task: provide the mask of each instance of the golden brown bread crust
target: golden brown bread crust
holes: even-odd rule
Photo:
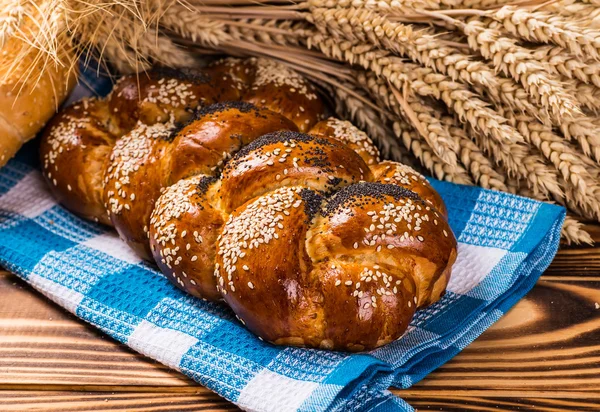
[[[226,59],[213,65],[212,70],[217,70],[221,73],[225,73],[237,80],[239,84],[250,84],[249,88],[243,89],[242,100],[281,114],[295,123],[299,131],[306,132],[322,118],[324,113],[324,104],[317,94],[314,86],[296,72],[271,60],[262,58],[251,58],[244,61],[237,59]]]
[[[359,154],[366,164],[370,166],[376,164],[380,161],[379,156],[379,151],[367,134],[356,127],[349,122],[334,118],[330,118],[319,122],[310,129],[309,134],[316,135],[337,139]]]
[[[396,339],[404,332],[417,308],[428,303],[433,292],[431,287],[454,262],[456,242],[446,221],[416,194],[394,185],[375,183],[358,183],[346,187],[327,201],[311,190],[300,186],[283,187],[255,199],[236,209],[228,219],[218,244],[216,271],[220,290],[226,301],[248,328],[262,338],[277,344],[289,344],[339,350],[361,350],[377,347]],[[432,223],[437,216],[438,224]]]
[[[444,203],[440,196],[430,184],[425,177],[407,165],[391,161],[383,161],[370,167],[376,182],[394,184],[403,187],[416,193],[423,199],[431,203],[431,205],[447,219],[447,211]]]
[[[229,158],[241,148],[264,134],[280,130],[296,130],[296,125],[283,116],[267,109],[260,109],[251,104],[243,102],[225,102],[212,105],[202,109],[196,114],[196,118],[177,133],[170,152],[171,162],[169,167],[170,175],[169,184],[175,183],[182,178],[198,174],[214,175]]]
[[[242,94],[246,93],[255,76],[256,66],[258,59],[252,58],[248,59],[244,59],[228,57],[229,58],[224,58],[210,64],[207,69],[208,73],[216,79],[225,78],[228,76],[233,80],[235,86],[240,92]]]
[[[45,131],[40,148],[42,172],[56,198],[70,210],[87,219],[111,225],[104,206],[104,188],[103,175],[109,155],[116,140],[115,136],[108,132],[108,128],[104,121],[107,117],[108,108],[105,101],[91,99],[71,106],[52,119]]]
[[[172,124],[157,123],[150,125],[140,123],[127,134],[118,139],[110,154],[105,176],[104,196],[106,209],[113,225],[123,240],[142,257],[149,260],[152,256],[148,241],[148,232],[151,213],[164,185],[168,162],[166,155],[169,148],[169,139],[175,128]]]
[[[245,147],[230,161],[226,165],[223,171],[220,195],[223,207],[227,211],[231,211],[250,199],[283,186],[302,186],[324,193],[329,193],[349,184],[372,178],[369,168],[355,152],[338,141],[295,132],[284,131],[265,135]]]
[[[234,85],[233,79],[227,75],[223,75],[221,79],[216,80],[208,73],[192,69],[180,70],[161,69],[154,71],[121,77],[107,98],[110,107],[117,124],[124,130],[131,130],[139,120],[145,124],[164,123],[170,120],[184,122],[192,117],[194,109],[200,105],[208,105],[219,102],[240,99],[240,92]]]
[[[124,76],[117,84],[106,100],[86,99],[76,103],[65,109],[45,129],[40,150],[44,175],[48,180],[55,196],[69,209],[85,218],[107,224],[112,226],[112,221],[105,208],[106,201],[105,194],[109,191],[114,195],[120,190],[105,189],[105,182],[109,160],[109,156],[118,137],[128,133],[136,124],[136,116],[143,118],[150,125],[159,122],[181,120],[191,117],[190,111],[198,104],[195,94],[203,91],[214,100],[219,92],[208,92],[210,86],[201,74],[161,71],[163,77],[158,78],[158,74],[142,75],[140,81],[144,88],[138,93],[136,76]],[[129,233],[128,237],[136,243],[146,242],[131,234],[135,229],[117,228],[120,233]],[[141,248],[137,245],[136,250],[143,250],[143,256],[149,257],[148,246]],[[148,211],[142,215],[150,216]]]
[[[392,184],[372,183],[361,183],[343,189],[331,198],[322,216],[316,217],[314,226],[307,238],[313,260],[321,261],[331,256],[342,256],[352,261],[377,263],[391,272],[397,271],[413,278],[417,291],[417,307],[422,307],[431,303],[432,288],[447,268],[451,267],[456,257],[456,240],[445,218],[427,202],[413,192]]]
[[[218,244],[215,274],[218,281],[218,286],[226,301],[238,316],[252,331],[268,341],[275,341],[278,337],[295,335],[289,328],[305,328],[304,336],[318,324],[307,321],[294,324],[290,318],[310,316],[315,307],[308,289],[304,286],[310,282],[307,273],[311,267],[310,257],[306,254],[303,246],[307,228],[307,217],[302,195],[314,192],[300,187],[284,187],[260,197],[235,210],[230,216],[223,230]]]
[[[156,203],[150,222],[150,243],[153,257],[162,272],[180,288],[197,297],[210,300],[218,300],[220,295],[216,287],[216,280],[213,274],[216,254],[216,241],[226,217],[214,203],[217,198],[218,180],[214,177],[200,174],[180,181],[166,189]]]
[[[405,331],[416,309],[436,301],[444,293],[456,255],[456,242],[444,215],[445,207],[440,197],[420,174],[393,162],[378,163],[378,151],[367,136],[349,123],[335,119],[319,122],[323,112],[321,100],[312,98],[313,88],[297,75],[282,78],[265,59],[227,59],[214,65],[201,74],[164,77],[151,73],[138,93],[133,87],[132,77],[121,81],[107,100],[91,102],[67,109],[47,131],[42,147],[42,159],[54,192],[66,206],[83,216],[93,217],[105,210],[121,237],[144,258],[154,258],[162,272],[181,289],[197,297],[212,300],[223,298],[254,333],[273,343],[356,351],[375,348],[398,338]],[[74,161],[78,172],[87,174],[75,192],[66,168]],[[204,105],[225,97],[239,100]]]
[[[250,85],[240,82],[240,76],[245,73],[244,81],[252,81],[259,65],[268,64],[266,59],[248,59],[241,62],[236,59],[227,59],[205,71],[160,69],[146,74],[123,76],[117,83],[105,101],[86,100],[74,104],[51,122],[44,132],[40,153],[42,164],[46,163],[45,158],[51,155],[56,167],[60,167],[61,171],[54,171],[53,178],[48,180],[56,197],[69,209],[85,218],[111,225],[113,220],[101,209],[106,201],[102,182],[105,178],[108,159],[101,161],[112,149],[118,137],[126,134],[137,125],[138,120],[147,125],[170,123],[174,128],[176,123],[183,123],[192,119],[195,107],[231,100],[239,100]],[[267,122],[257,121],[237,122],[232,118],[220,125],[224,134],[234,134],[236,128],[249,139],[276,130],[296,130],[293,122],[282,116],[263,109],[256,117],[268,117]],[[190,155],[191,139],[179,138],[174,152],[183,151],[176,162],[172,162],[172,175],[160,187],[176,182],[179,177],[191,175],[194,171],[184,157]],[[119,233],[127,233],[132,244],[142,242],[139,231],[131,227],[119,229]],[[82,171],[77,184],[82,186],[81,193],[72,192],[74,175],[68,172],[73,169]],[[134,246],[145,257],[149,257],[149,247]],[[223,145],[228,140],[215,132],[216,140]],[[290,114],[300,113],[299,104],[293,105]],[[201,122],[189,125],[188,131],[195,130]],[[149,211],[144,208],[143,221],[149,219]],[[91,106],[90,110],[72,110],[76,107]],[[85,144],[90,140],[91,128],[95,137],[92,144]],[[297,90],[292,100],[300,98],[302,90]],[[71,136],[77,143],[69,146]],[[258,124],[272,125],[261,129]],[[78,136],[85,129],[83,140]],[[52,170],[43,170],[46,177]],[[156,193],[144,184],[149,193]],[[222,157],[224,151],[219,151],[218,156]],[[218,144],[210,149],[220,149]],[[323,108],[320,99],[317,106]],[[214,150],[211,155],[218,155]],[[200,155],[198,150],[194,156]]]
[[[162,189],[171,185],[183,178],[199,174],[213,175],[217,173],[219,166],[244,144],[248,144],[261,135],[272,131],[296,127],[293,123],[279,115],[266,109],[259,109],[249,103],[235,102],[228,102],[209,106],[197,113],[198,118],[178,132],[172,123],[156,123],[150,126],[141,123],[128,134],[119,139],[110,156],[105,183],[105,197],[110,219],[122,238],[144,258],[151,259],[151,253],[147,239],[151,213]]]

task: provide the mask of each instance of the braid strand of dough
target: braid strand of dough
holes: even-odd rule
[[[324,119],[325,108],[315,88],[302,77],[278,63],[264,59],[228,59],[220,60],[202,71],[162,69],[120,79],[107,99],[88,99],[64,109],[47,127],[41,145],[42,171],[53,193],[66,208],[87,219],[114,226],[121,238],[143,258],[155,261],[161,271],[179,288],[199,298],[215,301],[223,299],[252,332],[272,343],[354,351],[369,350],[401,337],[417,309],[434,303],[444,294],[456,256],[456,241],[448,224],[443,200],[424,177],[406,165],[380,160],[378,151],[369,137],[350,123],[334,118]]]

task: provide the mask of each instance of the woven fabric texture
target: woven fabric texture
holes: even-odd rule
[[[110,229],[78,219],[55,202],[36,167],[35,142],[22,150],[18,157],[0,171],[0,264],[18,275],[62,307],[137,351],[179,371],[245,409],[259,411],[306,411],[341,410],[410,411],[412,407],[386,390],[391,386],[407,388],[458,353],[498,319],[531,289],[556,253],[565,212],[563,208],[507,194],[435,181],[431,182],[447,203],[450,223],[458,241],[458,256],[447,293],[441,301],[417,313],[405,335],[397,341],[369,353],[353,354],[287,347],[277,347],[261,341],[243,327],[224,304],[205,302],[191,297],[178,290],[151,265],[142,261],[127,248]],[[79,95],[87,94],[80,88]]]

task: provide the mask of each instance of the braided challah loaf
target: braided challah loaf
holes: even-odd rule
[[[409,167],[393,162],[379,162],[379,152],[368,137],[348,122],[335,119],[321,120],[325,108],[312,85],[285,67],[266,59],[225,59],[201,72],[156,71],[139,79],[124,76],[107,99],[82,101],[64,110],[46,129],[41,148],[43,171],[55,195],[67,208],[85,218],[115,226],[121,237],[142,257],[155,260],[162,272],[180,288],[195,296],[211,300],[224,299],[244,324],[260,337],[274,343],[354,351],[374,348],[398,338],[406,329],[416,309],[437,301],[444,293],[456,255],[456,242],[447,222],[444,202],[424,178]]]

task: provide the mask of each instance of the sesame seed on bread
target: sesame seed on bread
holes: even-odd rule
[[[393,341],[403,334],[417,309],[437,301],[445,291],[456,256],[456,241],[447,222],[444,202],[422,175],[402,164],[379,160],[379,152],[367,135],[348,122],[332,118],[324,120],[324,105],[314,86],[298,74],[279,63],[266,59],[224,59],[202,70],[180,71],[161,69],[146,75],[123,77],[106,99],[88,99],[64,109],[45,130],[41,146],[42,170],[51,190],[65,207],[84,218],[115,226],[121,238],[144,259],[153,260],[175,286],[196,297],[228,304],[242,323],[260,338],[276,344],[350,351],[369,350]]]

